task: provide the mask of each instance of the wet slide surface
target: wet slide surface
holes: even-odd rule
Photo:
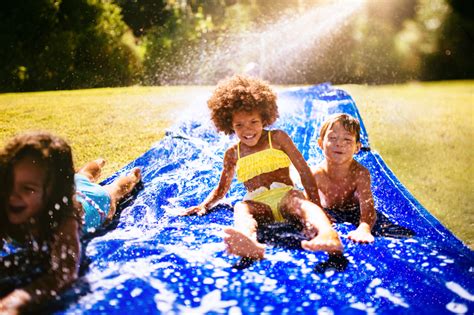
[[[445,314],[474,313],[474,254],[420,205],[388,168],[378,154],[370,150],[368,135],[362,123],[362,139],[363,149],[355,158],[370,170],[378,218],[374,232],[375,243],[367,245],[354,244],[346,238],[347,234],[356,227],[357,219],[338,216],[335,225],[345,245],[344,259],[334,259],[323,253],[305,251],[298,247],[303,235],[286,224],[276,224],[259,230],[260,239],[267,242],[266,259],[250,264],[242,264],[238,258],[227,255],[222,240],[222,229],[233,224],[232,205],[245,194],[243,186],[235,181],[225,200],[206,216],[179,217],[175,214],[184,208],[200,203],[218,182],[224,150],[237,139],[217,134],[204,112],[179,123],[167,132],[167,136],[142,156],[110,178],[106,182],[136,166],[142,167],[144,188],[122,210],[113,227],[85,240],[85,260],[80,280],[62,296],[63,301],[52,305],[50,311],[59,314],[223,314]],[[329,114],[344,111],[362,120],[350,95],[327,84],[312,87],[281,90],[279,94],[280,119],[273,127],[287,131],[311,166],[323,160],[316,141],[321,123]]]

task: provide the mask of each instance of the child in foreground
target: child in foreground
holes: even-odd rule
[[[0,153],[1,186],[0,223],[0,244],[7,240],[24,247],[39,255],[46,253],[49,257],[48,270],[24,287],[18,288],[0,299],[0,314],[13,314],[34,307],[40,303],[56,296],[78,277],[81,251],[80,237],[83,233],[93,230],[112,218],[115,212],[117,202],[130,192],[141,177],[140,170],[135,168],[126,176],[121,177],[110,185],[103,186],[93,183],[99,178],[101,169],[105,162],[102,158],[89,163],[75,175],[70,147],[63,139],[44,132],[34,132],[19,135],[11,139]],[[6,266],[5,257],[0,259]]]
[[[200,205],[186,209],[182,214],[186,215],[195,214],[202,215],[209,211],[228,191],[235,173],[238,180],[243,183],[248,192],[242,201],[234,206],[234,227],[225,229],[224,241],[230,254],[252,259],[264,259],[265,246],[257,241],[257,227],[262,224],[275,222],[290,221],[301,227],[309,239],[301,242],[302,249],[314,251],[326,251],[330,253],[341,253],[343,249],[341,242],[329,219],[318,205],[319,200],[315,181],[305,160],[288,135],[282,130],[266,130],[278,117],[278,112],[275,94],[266,83],[256,79],[242,76],[235,76],[219,84],[208,102],[212,120],[218,130],[228,134],[235,134],[240,141],[226,150],[224,157],[222,173],[218,185]],[[307,200],[303,192],[295,189],[288,170],[292,163],[301,176],[303,185],[311,201]]]
[[[324,122],[321,128],[318,143],[326,159],[311,171],[317,183],[321,205],[329,212],[334,211],[346,213],[354,213],[360,209],[360,219],[357,229],[349,233],[348,238],[355,242],[368,243],[375,241],[371,231],[376,220],[376,215],[371,188],[371,180],[369,171],[363,166],[354,160],[353,156],[361,149],[360,136],[360,125],[358,120],[348,114],[335,114]]]

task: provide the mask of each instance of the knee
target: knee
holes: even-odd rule
[[[240,201],[242,202],[237,202],[234,206],[234,214],[251,214],[250,208],[245,201]]]
[[[238,216],[250,218],[251,217],[258,220],[258,219],[267,215],[267,212],[264,207],[259,206],[251,202],[243,201],[237,203],[234,207],[234,217]]]
[[[304,201],[306,200],[305,196],[303,192],[298,190],[291,190],[286,194],[282,200],[282,204],[286,205],[291,208],[299,208]]]
[[[244,202],[239,202],[234,205],[234,211],[233,215],[234,219],[234,222],[243,222],[248,220],[252,215],[249,210],[249,209]]]

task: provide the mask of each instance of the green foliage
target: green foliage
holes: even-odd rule
[[[454,79],[472,78],[474,71],[474,6],[473,2],[467,1],[452,0],[448,1],[451,5],[450,11],[446,14],[444,22],[440,25],[438,35],[436,39],[436,48],[424,56],[425,60],[421,78],[425,80]]]
[[[163,25],[171,18],[172,12],[167,9],[168,5],[168,1],[164,0],[117,0],[117,4],[122,8],[123,18],[124,22],[132,29],[135,36],[141,36],[154,26],[159,26]]]
[[[397,48],[401,58],[401,66],[407,70],[411,69],[415,79],[430,80],[466,78],[472,78],[474,71],[474,61],[472,57],[474,51],[472,43],[474,36],[474,24],[472,8],[472,2],[468,2],[453,0],[418,0],[414,17],[404,22],[403,27],[397,35]]]
[[[88,26],[81,31],[79,44],[75,49],[75,60],[74,67],[70,73],[73,87],[93,87],[127,85],[135,83],[141,71],[141,63],[137,49],[132,42],[125,40],[132,35],[127,26],[122,20],[119,7],[109,2],[94,0],[89,0],[89,4],[95,12],[94,17]]]
[[[290,38],[283,42],[266,36],[276,21],[288,21],[311,10],[332,3],[327,0],[69,0],[24,0],[16,3],[5,1],[0,4],[0,91],[22,91],[63,89],[140,84],[213,84],[223,77],[241,71],[251,62],[257,62],[264,78],[276,83],[300,83],[330,81],[336,83],[359,82],[382,83],[421,79],[425,80],[471,78],[474,74],[473,42],[474,34],[473,1],[455,0],[402,0],[366,1],[356,13],[337,25],[321,31],[331,35],[326,37],[308,39],[303,49],[291,51],[292,58],[281,60],[264,57],[285,52],[285,46],[295,45]],[[269,63],[259,59],[273,59]],[[299,34],[294,34],[297,43]],[[255,47],[251,48],[253,38]]]
[[[206,14],[202,6],[197,7],[195,13],[190,5],[183,5],[179,2],[170,1],[168,8],[170,17],[163,25],[155,26],[149,29],[144,39],[144,44],[146,48],[146,58],[144,63],[146,71],[144,82],[148,84],[172,84],[193,82],[189,79],[195,75],[198,71],[199,65],[198,59],[203,44],[205,44],[206,34],[212,31],[214,27],[211,16]]]
[[[2,68],[0,74],[0,91],[60,89],[131,84],[140,72],[140,61],[133,45],[124,41],[128,27],[121,19],[120,8],[110,1],[88,0],[70,0],[66,1],[56,0],[26,0],[11,5],[10,2],[3,2],[0,6],[0,39],[5,48],[0,51],[0,60],[2,60]]]

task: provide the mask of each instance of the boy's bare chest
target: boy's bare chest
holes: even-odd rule
[[[355,194],[357,186],[355,179],[349,178],[342,180],[331,180],[326,176],[322,176],[318,181],[319,194],[324,208],[331,208],[340,207],[356,203],[356,198]]]

